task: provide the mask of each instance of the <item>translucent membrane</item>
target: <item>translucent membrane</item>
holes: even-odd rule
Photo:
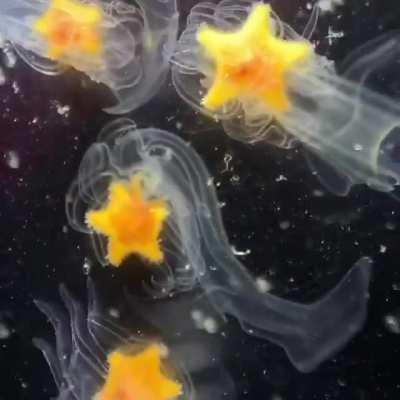
[[[107,264],[106,239],[88,229],[85,222],[85,215],[88,210],[100,208],[107,199],[109,184],[116,180],[128,180],[133,175],[139,173],[144,177],[143,189],[149,199],[165,199],[169,208],[169,216],[164,226],[160,245],[165,255],[163,264],[154,268],[153,289],[155,294],[165,295],[174,291],[190,290],[199,284],[220,313],[234,316],[248,333],[273,341],[283,347],[293,364],[301,371],[310,371],[341,348],[362,326],[366,316],[368,291],[372,261],[368,258],[361,258],[350,270],[337,286],[320,300],[310,304],[302,304],[285,300],[271,294],[260,292],[255,280],[233,254],[224,228],[212,179],[199,155],[179,137],[168,132],[155,129],[137,129],[133,123],[126,119],[119,119],[105,128],[101,134],[100,141],[92,145],[84,156],[76,179],[71,186],[66,198],[66,207],[68,219],[73,228],[91,235],[98,259],[103,264]]]
[[[172,76],[175,87],[180,96],[194,108],[216,119],[220,120],[227,134],[238,140],[252,143],[264,141],[283,148],[291,147],[299,141],[304,145],[310,167],[329,190],[338,195],[346,195],[354,184],[366,184],[377,190],[388,192],[393,190],[400,180],[399,134],[400,108],[398,101],[372,90],[371,81],[378,76],[381,83],[388,79],[393,81],[400,56],[400,34],[396,31],[380,36],[357,49],[345,60],[338,73],[326,58],[314,53],[306,66],[291,71],[287,76],[287,87],[291,105],[290,110],[278,115],[267,108],[265,104],[253,98],[243,98],[231,101],[213,113],[203,107],[202,100],[215,77],[215,66],[200,47],[196,37],[198,29],[204,24],[225,31],[235,31],[241,27],[252,9],[254,2],[247,0],[236,1],[224,0],[216,4],[206,2],[195,5],[188,18],[186,27],[180,37],[173,58]],[[316,7],[302,36],[298,34],[275,14],[271,15],[275,36],[287,40],[306,41],[312,33],[318,18],[318,12]]]
[[[36,306],[46,315],[54,329],[56,341],[55,345],[43,339],[35,338],[33,343],[41,350],[49,365],[59,392],[57,398],[83,400],[104,399],[99,394],[110,373],[108,358],[113,351],[128,355],[136,355],[150,346],[158,345],[161,350],[161,370],[164,376],[180,385],[182,394],[178,398],[186,400],[196,398],[203,400],[217,397],[218,393],[234,393],[234,385],[222,363],[224,346],[216,335],[210,335],[198,329],[191,316],[195,299],[188,296],[160,303],[141,300],[131,295],[123,300],[119,299],[117,305],[103,306],[104,298],[99,291],[95,290],[93,284],[89,279],[88,284],[88,303],[87,307],[75,299],[63,285],[60,286],[60,294],[63,304],[58,305],[35,299]],[[178,311],[181,318],[170,318]],[[121,381],[121,389],[129,382]],[[131,399],[130,394],[123,398]]]
[[[71,41],[69,49],[63,53],[61,60],[49,59],[47,39],[34,29],[35,23],[45,14],[52,2],[48,0],[1,0],[0,5],[0,37],[4,40],[12,42],[17,52],[24,61],[37,71],[49,75],[61,74],[68,67],[72,67],[87,74],[92,80],[105,84],[112,92],[116,101],[116,105],[105,110],[110,113],[117,114],[126,113],[144,104],[157,93],[164,82],[169,69],[169,62],[176,40],[178,25],[178,17],[176,0],[138,0],[134,2],[114,1],[81,1],[81,5],[90,4],[100,7],[102,17],[99,31],[102,47],[101,56],[96,56],[78,50],[73,41],[73,32],[71,32]]]

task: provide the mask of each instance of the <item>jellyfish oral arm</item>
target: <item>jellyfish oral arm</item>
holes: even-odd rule
[[[236,265],[233,269],[234,278],[226,278],[222,287],[220,279],[214,285],[212,276],[208,279],[209,294],[217,309],[236,318],[246,332],[252,335],[269,340],[283,347],[289,358],[295,367],[302,372],[309,372],[317,368],[320,363],[328,359],[344,347],[347,342],[361,329],[366,318],[369,285],[372,265],[372,261],[365,257],[360,259],[331,291],[319,300],[310,304],[302,304],[289,301],[267,293],[262,293],[258,290],[241,265]],[[238,270],[243,270],[243,276],[239,278]],[[215,270],[208,275],[216,274]]]

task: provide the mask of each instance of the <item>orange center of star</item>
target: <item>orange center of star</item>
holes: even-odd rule
[[[100,25],[102,21],[102,13],[100,8],[94,4],[82,4],[77,0],[52,0],[48,9],[35,23],[34,30],[46,39],[48,44],[48,57],[52,59],[62,61],[63,58],[69,54],[78,54],[96,56],[101,52]]]

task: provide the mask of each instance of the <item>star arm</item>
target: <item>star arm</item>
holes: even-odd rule
[[[207,25],[202,25],[199,29],[197,33],[197,42],[201,45],[208,55],[210,57],[215,58],[219,57],[221,53],[226,53],[224,54],[232,53],[232,55],[237,52],[237,48],[232,49],[232,43],[237,43],[237,34],[235,33],[220,32],[212,28]],[[228,50],[233,49],[230,51]]]
[[[250,39],[258,42],[259,41],[269,37],[272,37],[273,35],[271,28],[270,14],[271,10],[270,5],[259,3],[254,5],[252,10],[247,19],[244,23],[240,31],[240,35],[247,39]]]
[[[118,267],[124,260],[128,255],[132,253],[132,247],[124,244],[120,242],[116,237],[110,236],[108,241],[107,250],[107,257],[111,265]]]
[[[215,110],[237,97],[239,93],[237,89],[232,85],[229,84],[223,76],[224,73],[222,71],[217,73],[217,75],[212,85],[209,89],[205,97],[203,98],[202,103],[204,107],[210,110]]]
[[[269,45],[272,53],[279,54],[279,60],[284,70],[288,69],[296,64],[306,60],[311,55],[312,51],[311,45],[307,42],[295,41],[285,41],[281,39],[277,38],[271,38]]]
[[[104,235],[110,235],[113,233],[112,224],[110,223],[109,212],[106,208],[101,210],[94,210],[88,211],[85,218],[86,220],[86,224],[92,229]]]

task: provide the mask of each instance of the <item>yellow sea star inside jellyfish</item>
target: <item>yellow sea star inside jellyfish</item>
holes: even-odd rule
[[[157,345],[152,345],[137,354],[131,355],[118,351],[111,353],[108,358],[109,372],[104,385],[100,392],[95,396],[94,400],[170,400],[174,399],[182,393],[182,386],[178,383],[166,377],[161,370],[161,348]]]
[[[108,237],[108,261],[115,266],[119,266],[126,257],[131,254],[137,254],[154,263],[160,263],[163,259],[163,253],[160,247],[159,238],[163,224],[168,215],[168,208],[164,199],[155,199],[147,200],[143,194],[143,177],[139,172],[128,181],[115,181],[110,184],[108,201],[103,209],[87,211],[86,216],[86,222],[91,229]]]
[[[34,31],[38,33],[47,40],[47,56],[52,60],[62,61],[63,57],[69,54],[82,54],[92,56],[96,56],[100,54],[102,49],[102,45],[100,29],[103,17],[101,8],[95,4],[83,4],[78,0],[51,0],[50,5],[46,11],[41,17],[37,19],[34,25]]]
[[[215,68],[215,75],[211,86],[202,101],[203,106],[210,110],[216,110],[231,100],[247,98],[256,98],[262,101],[270,112],[277,114],[288,111],[291,107],[287,93],[287,73],[300,66],[312,53],[310,44],[304,41],[284,40],[275,36],[273,30],[273,22],[271,18],[271,9],[269,5],[259,3],[254,5],[247,19],[239,30],[231,32],[220,31],[206,25],[201,26],[197,33],[197,39],[206,56],[214,62]]]

